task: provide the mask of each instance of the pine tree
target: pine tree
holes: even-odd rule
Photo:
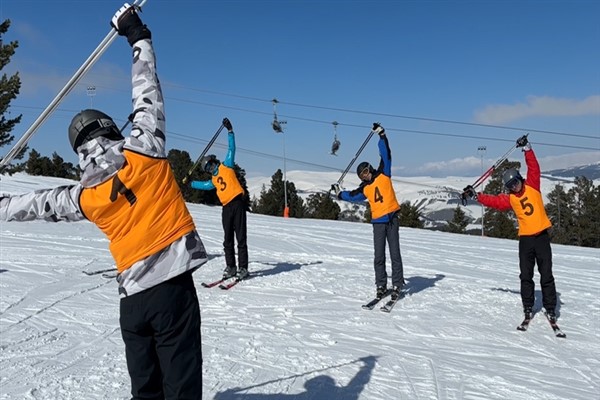
[[[592,247],[599,247],[600,223],[600,209],[598,206],[598,190],[594,188],[594,182],[584,177],[575,177],[575,186],[568,191],[571,202],[570,206],[574,215],[575,224],[573,234],[574,244],[579,246]]]
[[[355,203],[351,203],[350,207],[340,212],[338,219],[342,221],[357,222],[364,221],[363,213],[361,211],[359,205]]]
[[[462,233],[462,234],[466,233],[466,228],[469,223],[469,221],[464,212],[460,206],[460,204],[458,204],[454,211],[453,219],[447,223],[447,231],[453,233]]]
[[[331,197],[328,193],[314,193],[307,198],[306,211],[305,215],[309,218],[324,219],[337,220],[341,211],[340,207]]]
[[[53,164],[48,157],[43,156],[38,152],[34,149],[32,149],[29,154],[29,157],[25,164],[25,172],[31,175],[40,176],[51,176],[53,172],[54,168]]]
[[[421,213],[417,205],[411,205],[409,201],[404,201],[401,205],[399,213],[399,220],[400,226],[416,228],[423,228],[424,224],[421,218]]]
[[[9,77],[4,73],[0,78],[0,147],[8,145],[14,140],[14,136],[10,134],[16,125],[21,122],[22,114],[10,119],[10,102],[15,99],[19,93],[21,84],[18,72]],[[0,72],[8,64],[15,51],[18,46],[18,41],[12,41],[7,44],[3,42],[2,38],[9,28],[11,23],[7,18],[0,26]],[[18,166],[4,166],[0,172],[14,173],[22,168]],[[28,148],[24,148],[16,155],[15,159],[22,159]]]
[[[574,215],[569,205],[572,203],[572,196],[567,193],[562,185],[557,184],[551,192],[548,193],[548,201],[545,206],[546,212],[553,226],[552,229],[552,241],[561,244],[570,244],[575,224]]]
[[[287,198],[290,217],[303,218],[305,210],[304,201],[298,195],[294,183],[288,180],[284,186],[282,170],[278,169],[272,177],[270,189],[266,190],[265,188],[261,191],[261,195],[253,209],[257,213],[276,216],[283,216],[284,206],[285,206],[284,187],[286,187]]]

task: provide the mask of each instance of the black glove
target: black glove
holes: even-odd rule
[[[516,140],[516,146],[517,148],[524,147],[529,144],[528,140],[527,135],[523,135],[523,136]]]
[[[376,132],[379,136],[383,136],[385,132],[385,130],[378,122],[374,122],[373,125],[372,131]]]
[[[477,200],[477,194],[475,190],[472,185],[469,185],[463,189],[463,193],[469,198],[472,199]]]
[[[224,127],[229,131],[227,132],[232,132],[233,130],[232,125],[229,119],[228,118],[224,118],[222,122]]]
[[[118,34],[127,38],[129,44],[132,46],[138,41],[142,39],[151,39],[151,32],[142,22],[138,14],[138,10],[142,11],[137,5],[131,6],[126,2],[114,15],[111,21],[111,26],[117,30]]]

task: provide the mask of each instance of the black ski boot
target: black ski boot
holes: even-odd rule
[[[525,319],[530,320],[533,318],[533,312],[532,307],[525,307],[524,310],[524,315]]]
[[[236,276],[237,280],[242,280],[248,277],[249,273],[247,268],[240,268]]]
[[[235,266],[231,266],[233,267],[226,267],[223,273],[223,279],[228,279],[237,275],[237,267]]]
[[[400,295],[401,287],[399,286],[394,286],[391,293],[391,300],[396,300],[398,299]]]
[[[546,309],[545,314],[550,322],[552,323],[556,323],[557,319],[556,315],[554,310],[547,310]]]
[[[380,299],[384,297],[387,292],[387,288],[386,285],[382,285],[384,286],[378,286],[376,290],[376,298]]]

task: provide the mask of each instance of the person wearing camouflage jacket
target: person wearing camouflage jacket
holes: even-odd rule
[[[116,263],[118,288],[120,296],[120,323],[132,388],[133,399],[162,398],[202,399],[202,362],[199,303],[191,273],[207,261],[206,251],[170,167],[165,150],[165,121],[163,97],[156,73],[155,56],[149,29],[140,20],[137,7],[126,4],[114,14],[111,24],[119,34],[126,37],[133,50],[132,81],[133,112],[128,119],[132,122],[131,134],[124,138],[110,116],[98,110],[83,110],[74,117],[69,127],[69,138],[83,172],[79,183],[0,199],[0,221],[27,221],[38,219],[55,222],[89,220],[98,226],[110,241],[109,249]]]

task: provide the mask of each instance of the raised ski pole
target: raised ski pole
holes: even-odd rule
[[[350,169],[354,163],[365,147],[368,143],[375,132],[374,129],[371,129],[367,137],[360,147],[355,155],[341,175],[336,184],[340,186],[343,181],[343,180]],[[330,193],[334,188],[335,183],[334,185],[333,183],[329,191]]]
[[[0,168],[10,163],[13,159],[27,144],[30,139],[41,125],[55,110],[63,99],[98,60],[103,53],[105,52],[115,39],[118,34],[116,29],[112,28],[111,30],[98,46],[51,102],[32,124],[15,145],[11,149],[0,161]],[[140,8],[145,4],[147,0],[136,1],[132,4]]]
[[[182,184],[186,184],[189,178],[194,171],[200,163],[205,154],[206,154],[217,138],[223,129],[225,125],[222,123],[209,142],[195,162],[186,175],[182,180]]]
[[[497,160],[495,164],[493,165],[482,175],[471,185],[474,189],[480,186],[488,177],[492,175],[495,170],[505,161],[506,161],[511,154],[518,148],[516,145],[513,145],[501,158]],[[465,191],[461,195],[461,201],[463,206],[466,206],[468,201]],[[528,136],[528,134],[525,135]]]

